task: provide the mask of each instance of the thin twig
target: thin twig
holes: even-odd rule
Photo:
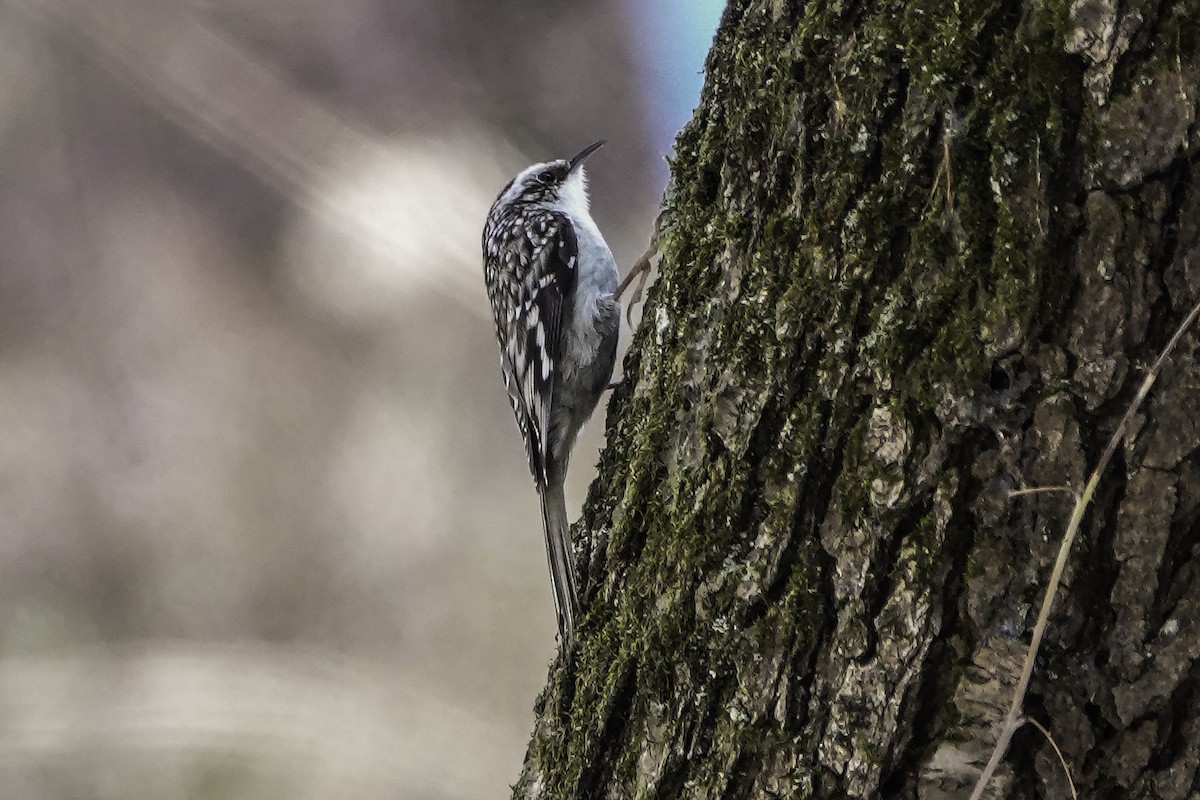
[[[1025,717],[1025,722],[1027,722],[1040,731],[1050,744],[1057,755],[1069,785],[1073,800],[1078,800],[1078,797],[1068,764],[1062,752],[1053,737],[1047,729],[1035,719],[1031,717]]]
[[[949,143],[949,135],[943,134],[943,157],[944,169],[946,176],[946,198],[947,210],[953,211],[953,177],[951,157]]]
[[[659,239],[663,216],[661,212],[656,219],[648,248],[636,262],[614,292],[613,298],[619,300],[632,281],[635,276],[641,276],[632,298],[626,308],[626,321],[632,324],[632,307],[641,300],[642,293],[649,276],[651,262],[659,251]]]
[[[1044,487],[1034,487],[1018,489],[1009,491],[1007,495],[1010,499],[1015,497],[1034,494],[1059,492],[1068,493],[1077,497],[1077,492],[1072,487],[1066,486],[1048,486]]]
[[[1121,440],[1128,425],[1148,394],[1163,366],[1185,332],[1200,314],[1200,303],[1197,303],[1175,332],[1146,376],[1109,441],[1082,493],[1077,499],[1067,526],[1032,635],[1020,678],[1008,713],[1004,721],[995,747],[969,799],[980,800],[987,784],[1007,749],[1013,734],[1019,726],[1023,701],[1028,688],[1035,662],[1074,539],[1101,476]]]
[[[942,173],[940,168],[935,175],[935,182],[932,187],[924,210],[927,211],[931,208],[939,190]]]

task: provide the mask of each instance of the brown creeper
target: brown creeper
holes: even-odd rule
[[[583,160],[605,142],[599,140],[570,159],[535,164],[522,171],[502,191],[491,208],[483,232],[484,276],[496,326],[502,372],[541,502],[545,536],[560,633],[565,642],[571,638],[579,606],[578,585],[564,498],[564,481],[570,453],[582,424],[589,418],[610,379],[614,365],[620,318],[619,305],[613,296],[619,276],[609,247],[589,214]]]

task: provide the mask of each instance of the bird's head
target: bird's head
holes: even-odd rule
[[[533,164],[517,175],[500,194],[496,205],[511,205],[518,204],[586,213],[588,208],[586,176],[583,163],[589,155],[604,144],[604,139],[590,145],[571,158]]]

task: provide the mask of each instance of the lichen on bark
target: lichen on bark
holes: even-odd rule
[[[710,54],[702,103],[678,141],[664,212],[662,267],[608,411],[608,442],[577,533],[586,562],[587,594],[577,647],[552,668],[516,797],[952,797],[977,773],[1013,682],[1026,632],[1066,514],[1063,497],[1007,498],[1018,486],[1077,484],[1132,393],[1138,370],[1200,294],[1199,2],[1096,6],[980,0],[857,3],[739,0],[730,3]],[[1200,391],[1194,336],[1169,368],[1087,523],[1030,701],[1077,766],[1077,780],[1096,789],[1171,784],[1176,798],[1199,790],[1195,730],[1200,713],[1200,573],[1190,555],[1200,544],[1200,427],[1190,415]],[[1058,797],[1062,779],[1043,742],[1020,737],[994,796]]]

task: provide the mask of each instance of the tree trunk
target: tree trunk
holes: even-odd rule
[[[997,736],[1073,499],[1066,491],[1008,497],[1015,488],[1081,486],[1152,361],[1200,293],[1200,1],[1012,0],[732,0],[715,40],[698,114],[680,135],[664,212],[663,264],[608,413],[608,444],[576,534],[589,582],[577,649],[551,669],[516,798],[966,798]],[[1075,545],[1025,706],[1062,748],[1081,798],[1197,798],[1200,788],[1200,335],[1190,331],[1165,369],[1108,470]],[[1069,798],[1065,776],[1049,741],[1025,725],[986,796]]]

